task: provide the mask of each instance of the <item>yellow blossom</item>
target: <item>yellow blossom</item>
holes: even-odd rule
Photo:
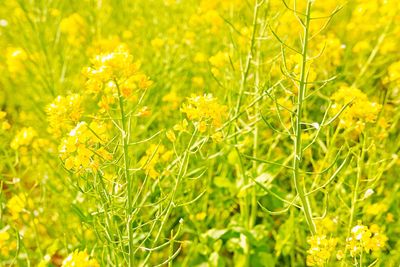
[[[10,253],[10,251],[15,249],[16,247],[16,243],[13,239],[13,241],[11,241],[11,236],[8,231],[7,231],[9,227],[7,225],[6,227],[0,230],[0,256],[3,256],[8,257]]]
[[[6,206],[11,215],[12,219],[14,220],[18,219],[23,212],[26,211],[26,208],[32,208],[33,204],[32,200],[27,198],[24,193],[20,193],[12,196],[8,201]]]
[[[224,67],[228,62],[229,64],[229,57],[228,53],[220,51],[214,55],[213,56],[209,58],[209,61],[212,66],[216,68],[220,68]]]
[[[8,69],[12,75],[19,73],[25,69],[25,61],[26,61],[28,57],[26,52],[21,48],[11,48],[11,47],[6,49],[6,62]]]
[[[387,75],[384,79],[384,83],[388,84],[398,82],[400,81],[400,61],[398,61],[393,63],[388,67],[387,71],[388,71]]]
[[[49,122],[49,131],[53,134],[58,137],[66,130],[70,130],[76,122],[78,122],[82,115],[83,111],[81,105],[82,99],[80,95],[76,94],[72,94],[64,97],[59,95],[51,104],[49,104],[46,108],[47,117]]]
[[[117,103],[114,98],[118,98],[119,94],[123,97],[132,101],[137,100],[136,92],[147,89],[152,85],[152,81],[144,74],[139,71],[140,63],[138,62],[133,62],[133,58],[124,45],[120,45],[111,52],[100,54],[93,57],[91,61],[92,65],[84,70],[84,74],[87,78],[86,85],[86,90],[88,93],[96,95],[102,93],[102,97],[98,104],[101,108],[101,113],[109,110],[111,104]]]
[[[59,149],[60,156],[64,161],[64,165],[66,169],[77,172],[86,171],[97,171],[101,163],[103,163],[112,159],[112,154],[107,151],[103,145],[108,140],[107,129],[104,123],[93,121],[88,126],[86,122],[79,122],[74,129],[71,130],[67,137],[62,140]]]
[[[324,235],[315,235],[313,236],[308,238],[307,243],[309,243],[310,247],[307,251],[307,266],[323,266],[327,263],[331,256],[335,248],[337,243],[337,239],[335,238],[328,238]]]
[[[24,146],[28,146],[32,143],[33,139],[37,136],[37,132],[31,127],[27,127],[23,128],[18,132],[14,138],[11,143],[11,147],[12,149],[17,150],[21,147]]]
[[[181,111],[187,115],[188,119],[194,122],[199,123],[203,122],[207,124],[207,126],[212,126],[216,128],[221,127],[224,119],[227,117],[227,107],[218,103],[216,98],[215,98],[210,94],[206,94],[202,96],[193,95],[187,99],[189,100],[182,105]],[[201,125],[199,130],[204,130],[205,124]]]
[[[0,117],[1,127],[3,131],[9,130],[11,127],[10,123],[9,122],[6,118],[7,113],[3,111],[0,111]]]
[[[151,44],[155,49],[159,49],[164,46],[165,42],[165,40],[157,37],[158,38],[153,38],[155,39],[151,40]]]
[[[86,23],[82,17],[77,13],[75,13],[63,19],[60,24],[60,31],[64,34],[66,35],[68,43],[75,46],[79,46],[80,44],[84,42],[86,33]]]
[[[340,118],[340,124],[345,128],[352,127],[359,133],[365,128],[364,124],[367,123],[374,122],[375,121],[382,107],[379,103],[369,101],[367,95],[357,88],[353,87],[343,86],[335,93],[331,97],[335,102],[332,106],[332,113],[338,113],[342,109],[345,104],[349,106],[341,113]]]
[[[350,252],[351,257],[355,257],[364,251],[367,253],[374,252],[378,252],[385,249],[386,243],[388,239],[381,231],[378,225],[374,224],[369,227],[362,225],[360,221],[358,224],[351,229],[351,235],[346,241],[346,247]]]
[[[79,251],[77,250],[67,256],[63,261],[61,266],[64,267],[98,267],[100,266],[98,262],[94,259],[93,259],[88,255],[86,251]]]

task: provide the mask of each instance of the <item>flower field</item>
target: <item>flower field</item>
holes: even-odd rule
[[[319,266],[400,267],[400,2],[393,0],[132,0],[84,0],[80,1],[26,0],[0,1],[0,204],[0,266],[79,267],[115,266],[242,267]]]

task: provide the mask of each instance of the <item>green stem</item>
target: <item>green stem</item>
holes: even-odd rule
[[[305,188],[304,177],[301,181],[300,172],[300,166],[302,159],[302,136],[301,121],[303,113],[303,102],[306,89],[307,85],[307,73],[306,69],[307,57],[308,43],[309,33],[310,19],[311,1],[308,1],[305,20],[304,35],[303,45],[302,50],[302,61],[301,72],[298,95],[297,96],[297,107],[295,117],[295,129],[294,150],[293,171],[294,185],[302,203],[303,208],[303,212],[308,225],[309,229],[313,235],[316,233],[316,228],[312,216],[312,212],[309,200],[305,193]]]
[[[246,86],[247,79],[250,69],[250,65],[252,57],[253,59],[255,40],[255,36],[257,25],[258,13],[260,6],[258,3],[258,0],[255,0],[255,5],[254,9],[252,27],[252,31],[249,50],[247,54],[245,65],[243,69],[239,91],[239,96],[236,104],[235,111],[235,116],[239,113],[242,102],[242,100]]]
[[[166,223],[172,211],[175,206],[174,202],[175,202],[176,193],[184,175],[185,175],[190,156],[190,149],[197,134],[197,130],[196,128],[192,135],[188,145],[183,154],[182,162],[179,168],[179,170],[175,184],[171,194],[171,197],[167,206],[165,215],[164,216],[155,238],[153,242],[153,248],[157,246],[156,245],[159,239]],[[141,266],[145,267],[147,263],[154,250],[152,249],[151,249],[144,260],[141,264]]]
[[[254,107],[254,118],[255,124],[253,132],[253,158],[258,158],[259,136],[259,131],[258,122],[260,115],[259,116],[260,108],[260,104],[261,103],[257,102]],[[255,60],[255,67],[254,90],[254,94],[257,98],[260,94],[260,89],[259,91],[260,83],[260,66],[259,68],[260,62],[260,40],[258,40],[256,53]],[[258,204],[257,205],[256,187],[254,186],[251,190],[251,209],[249,223],[249,228],[252,228],[256,220]],[[258,174],[258,162],[253,160],[252,167],[253,173],[253,177],[256,178]]]
[[[255,37],[256,33],[258,15],[261,4],[258,3],[258,0],[255,0],[254,12],[253,13],[252,30],[249,47],[247,53],[245,62],[241,72],[241,78],[238,97],[235,108],[234,115],[235,121],[234,126],[235,124],[237,128],[237,119],[238,119],[246,86],[251,64],[251,61],[254,56]],[[256,207],[256,199],[249,199],[249,196],[245,195],[244,200],[240,204],[241,215],[246,228],[251,228],[251,209],[249,208],[252,200]],[[238,155],[240,164],[240,170],[237,171],[242,177],[243,181],[243,185],[246,186],[249,184],[249,180],[246,174],[240,152],[237,146],[238,142],[236,133],[234,136],[234,143],[235,149]],[[249,256],[250,246],[248,243],[246,244],[247,248],[245,253],[246,261],[245,266],[249,266]]]
[[[354,221],[354,217],[357,207],[357,201],[358,197],[359,185],[361,178],[362,174],[362,170],[365,152],[366,136],[364,136],[360,156],[358,157],[357,164],[357,174],[354,188],[353,193],[350,212],[350,216],[348,225],[347,238],[349,238],[351,234],[351,230],[353,226]],[[341,266],[344,266],[346,257],[348,250],[346,246],[344,253],[344,258],[342,263]]]
[[[121,121],[122,126],[121,137],[123,147],[124,165],[124,173],[125,179],[127,183],[127,203],[126,214],[128,218],[127,223],[128,238],[129,250],[129,266],[131,267],[135,266],[134,263],[134,257],[133,236],[131,222],[132,218],[131,214],[132,206],[132,183],[131,178],[129,172],[129,165],[128,142],[129,144],[128,135],[128,131],[127,127],[126,116],[124,108],[123,98],[117,81],[115,81],[116,86],[118,91],[119,105],[120,109]]]

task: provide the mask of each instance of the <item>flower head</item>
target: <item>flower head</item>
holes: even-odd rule
[[[211,94],[206,94],[202,96],[193,95],[188,98],[187,102],[182,105],[181,111],[186,114],[189,120],[195,123],[199,132],[204,132],[211,127],[218,128],[222,126],[223,121],[227,116],[227,107],[218,103],[216,98]]]
[[[67,96],[59,96],[55,98],[53,102],[49,104],[46,108],[46,112],[48,117],[49,125],[49,132],[56,136],[60,136],[65,130],[69,130],[78,122],[82,115],[83,111],[81,106],[82,98],[79,94],[72,94]]]
[[[88,255],[86,251],[80,251],[76,250],[65,258],[62,264],[62,267],[98,267],[100,266],[98,262],[94,259],[93,259]]]
[[[354,257],[358,255],[364,251],[367,253],[374,252],[378,252],[385,249],[386,243],[388,239],[381,231],[378,225],[374,224],[369,227],[362,225],[360,221],[356,226],[353,227],[351,231],[351,235],[346,241],[346,247],[350,252],[350,256]]]
[[[324,235],[315,235],[311,237],[306,242],[310,244],[310,247],[308,251],[307,249],[307,266],[323,266],[327,263],[331,256],[335,248],[337,243],[337,239],[335,238],[328,238]]]

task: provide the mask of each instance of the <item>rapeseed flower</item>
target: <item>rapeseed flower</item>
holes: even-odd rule
[[[86,251],[79,251],[77,250],[67,256],[63,261],[61,266],[64,267],[98,267],[100,266],[98,262],[94,259],[89,256]]]
[[[335,238],[328,238],[324,235],[315,235],[313,236],[308,238],[307,243],[309,243],[310,247],[307,251],[307,266],[324,266],[329,260],[330,259],[335,248],[337,243],[337,239]]]

